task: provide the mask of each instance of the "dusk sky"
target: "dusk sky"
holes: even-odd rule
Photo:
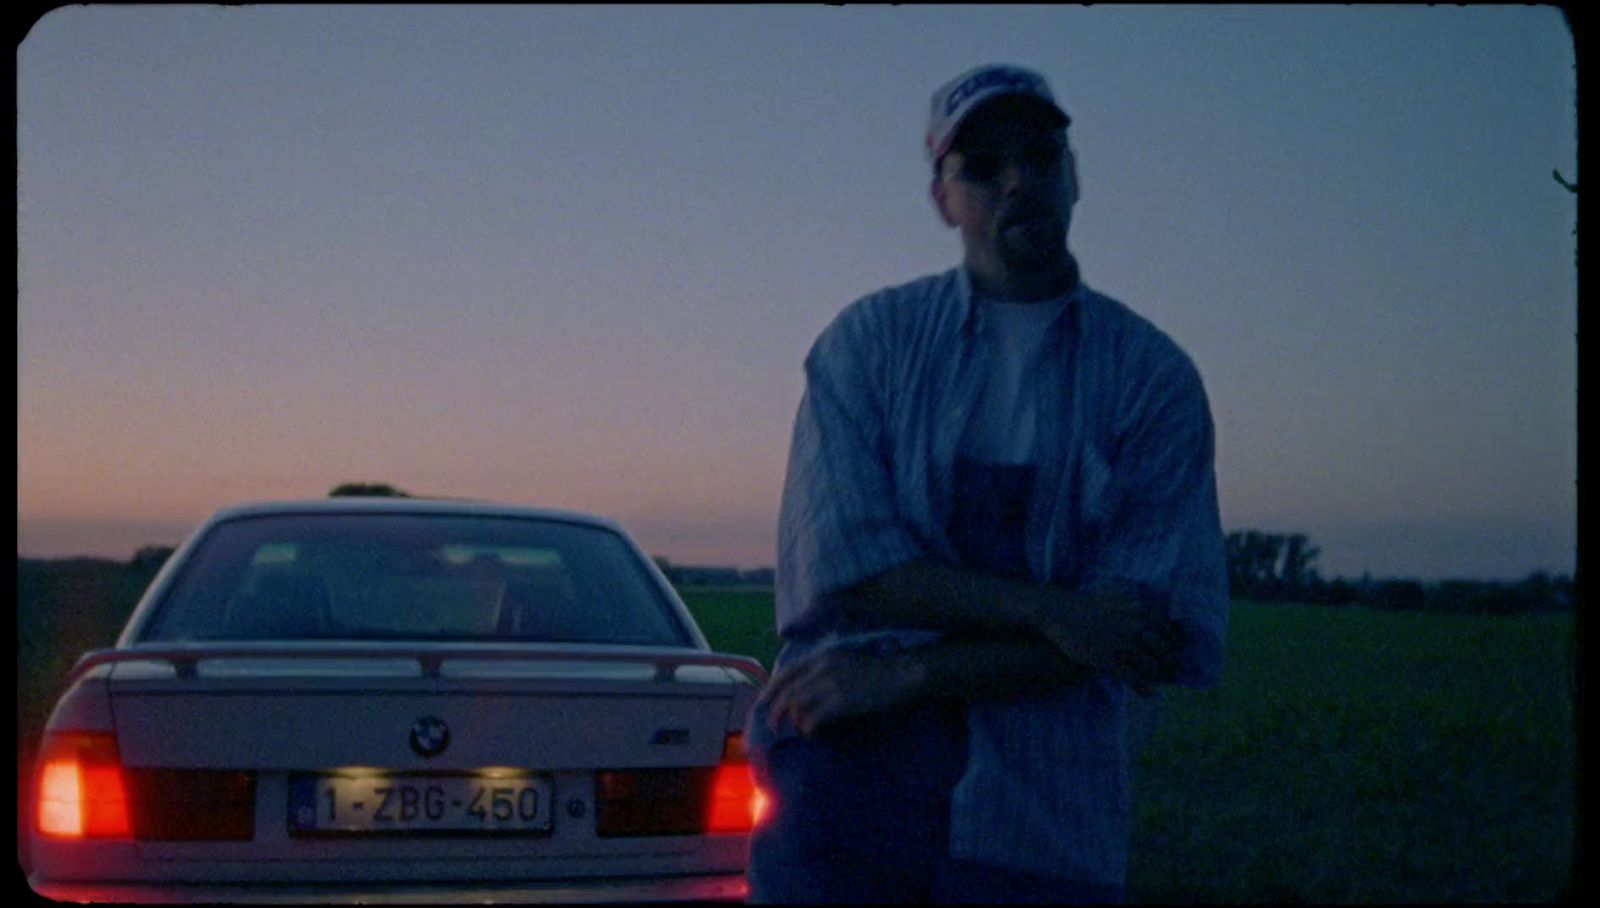
[[[816,334],[852,299],[957,264],[961,247],[929,203],[922,139],[932,89],[977,63],[1011,61],[1041,70],[1070,116],[1082,190],[1069,241],[1088,285],[1125,303],[1169,333],[1199,365],[1213,407],[1223,527],[1308,533],[1324,575],[1511,578],[1573,570],[1576,534],[1576,200],[1550,173],[1578,181],[1573,42],[1557,9],[1525,6],[685,7],[71,6],[49,12],[18,47],[18,553],[126,558],[142,543],[175,543],[215,509],[255,499],[320,497],[342,481],[388,482],[413,492],[596,511],[619,519],[652,554],[697,564],[769,565],[803,358]]]

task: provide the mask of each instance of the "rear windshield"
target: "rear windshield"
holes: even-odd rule
[[[571,642],[671,646],[694,644],[635,550],[612,530],[556,520],[448,515],[332,514],[259,516],[233,519],[216,525],[196,544],[139,642],[227,640],[403,640]]]

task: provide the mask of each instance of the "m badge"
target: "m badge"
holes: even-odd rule
[[[421,718],[412,727],[409,740],[411,748],[421,757],[430,758],[442,753],[450,742],[450,732],[445,722],[438,718],[430,716]]]

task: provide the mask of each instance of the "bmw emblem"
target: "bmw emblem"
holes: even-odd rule
[[[419,719],[413,726],[410,733],[409,742],[412,749],[420,756],[427,758],[436,756],[443,752],[449,743],[450,735],[448,727],[444,721],[436,717],[428,716]]]

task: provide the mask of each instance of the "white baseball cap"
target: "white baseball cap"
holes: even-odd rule
[[[925,149],[929,162],[936,161],[945,154],[961,123],[975,110],[986,102],[1001,96],[1019,96],[1039,100],[1051,115],[1059,118],[1059,126],[1068,126],[1070,118],[1055,101],[1046,81],[1038,73],[1014,65],[990,64],[968,70],[940,87],[933,95],[928,129],[925,140]]]

